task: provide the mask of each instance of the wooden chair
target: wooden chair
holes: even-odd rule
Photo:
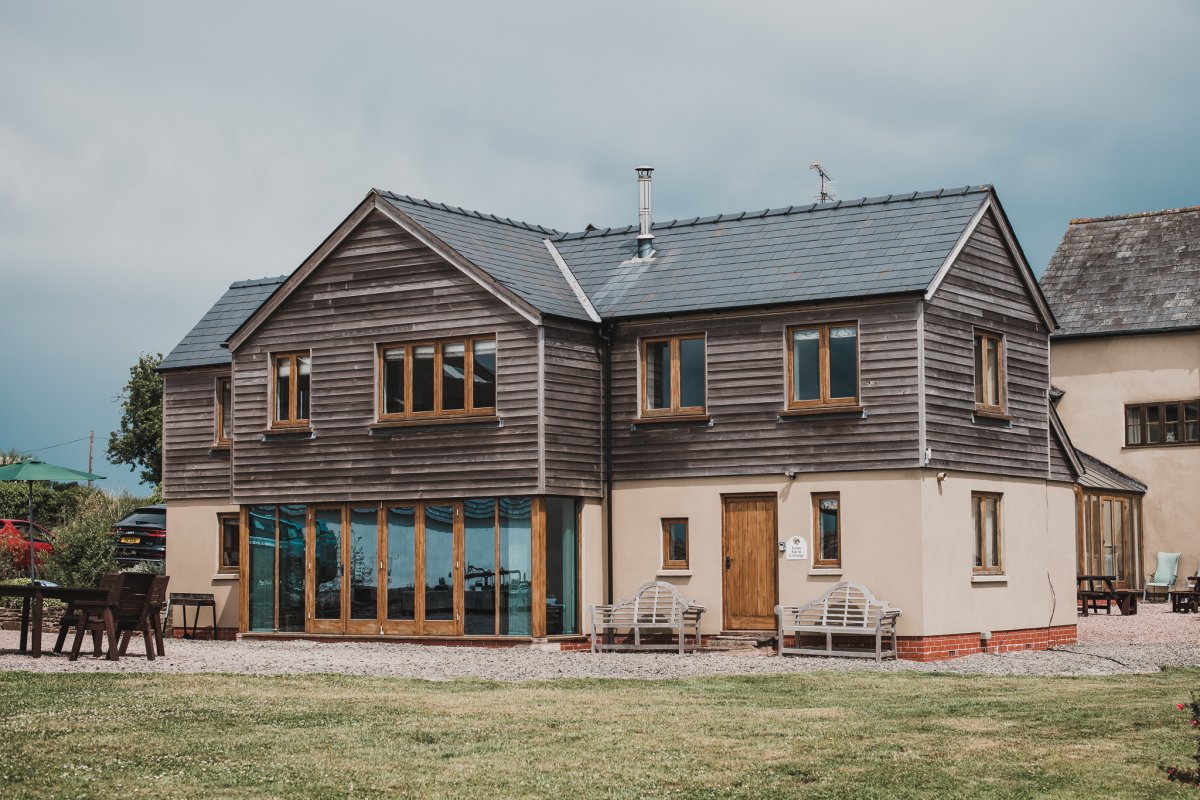
[[[61,653],[65,645],[66,639],[71,629],[77,626],[79,621],[79,612],[77,608],[77,601],[70,601],[66,610],[60,621],[58,635],[52,652]],[[119,573],[112,573],[101,576],[97,588],[104,592],[111,592],[118,578]],[[93,635],[94,652],[98,656],[100,652],[102,631],[98,629],[92,631]]]
[[[119,654],[124,657],[130,640],[135,631],[142,631],[147,659],[152,661],[158,656],[165,656],[162,628],[162,612],[167,599],[167,588],[170,576],[153,576],[140,613],[136,622],[131,625],[122,625]]]
[[[776,606],[775,611],[778,620],[777,643],[779,655],[790,654],[867,657],[874,657],[878,664],[884,656],[897,657],[896,622],[902,612],[883,601],[876,599],[866,587],[850,582],[841,582],[832,587],[822,596],[801,606]],[[845,648],[834,650],[832,637],[836,635],[874,636],[874,650],[866,650]],[[825,648],[805,647],[799,643],[800,634],[824,634]],[[792,633],[796,640],[796,647],[787,647],[785,636]],[[883,638],[890,636],[890,649],[883,650]]]
[[[76,632],[69,658],[72,662],[77,660],[85,631],[91,631],[93,635],[94,656],[99,656],[101,651],[101,633],[107,634],[109,641],[108,660],[117,660],[119,649],[115,615],[114,611],[119,604],[126,577],[125,573],[102,575],[98,588],[107,591],[106,597],[100,599],[81,601],[75,604],[74,624]],[[66,638],[60,627],[60,641]],[[60,648],[56,645],[56,651]]]

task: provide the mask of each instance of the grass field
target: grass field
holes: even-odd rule
[[[1001,678],[867,673],[640,682],[579,680],[519,685],[469,681],[442,683],[327,676],[288,677],[0,674],[0,797],[11,798],[167,797],[174,798],[281,797],[320,798],[409,797],[594,797],[1003,798],[1026,797],[1141,798],[1197,797],[1196,790],[1166,782],[1159,766],[1187,762],[1196,738],[1173,705],[1200,684],[1200,670],[1175,670],[1156,675],[1103,678]]]

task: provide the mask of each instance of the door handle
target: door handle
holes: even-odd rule
[[[731,564],[732,558],[728,556],[726,556],[725,561],[725,569],[728,570],[731,568]]]

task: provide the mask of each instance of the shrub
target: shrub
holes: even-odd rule
[[[1200,768],[1184,768],[1173,765],[1164,768],[1170,780],[1192,785],[1200,785]],[[1190,703],[1177,703],[1176,708],[1190,717],[1190,727],[1194,730],[1200,729],[1200,699],[1193,691]],[[1196,753],[1190,757],[1200,765],[1200,742],[1198,742]]]
[[[115,523],[142,504],[143,500],[126,494],[114,496],[96,492],[82,502],[75,515],[55,531],[54,548],[41,571],[45,578],[64,586],[96,586],[102,574],[117,571],[118,567],[114,557],[115,539],[111,534],[111,529]]]

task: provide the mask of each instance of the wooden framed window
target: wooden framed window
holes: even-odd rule
[[[1006,395],[1005,376],[1004,343],[1003,336],[995,333],[978,331],[974,335],[974,367],[975,407],[978,414],[1003,415]]]
[[[840,511],[840,493],[834,493],[816,493],[812,494],[814,547],[813,567],[818,569],[841,568],[841,534]]]
[[[378,348],[378,417],[380,421],[397,421],[428,417],[490,415],[496,414],[497,349],[495,336],[478,337],[383,345]]]
[[[218,521],[218,572],[224,574],[238,574],[240,563],[241,525],[239,513],[223,513],[217,515]]]
[[[663,518],[661,522],[663,549],[662,565],[664,570],[685,570],[689,568],[689,549],[688,520],[684,518]]]
[[[229,446],[232,427],[232,409],[231,378],[223,377],[217,379],[215,389],[215,444],[222,447]]]
[[[859,372],[858,327],[854,321],[789,327],[787,331],[788,371],[788,387],[787,404],[789,409],[852,406],[859,406]]]
[[[296,426],[307,426],[309,422],[310,403],[311,356],[308,352],[273,355],[272,408],[272,424],[277,427]]]
[[[1125,445],[1131,447],[1200,444],[1200,399],[1125,405]]]
[[[1002,495],[993,493],[973,492],[971,500],[974,529],[974,553],[973,570],[974,574],[993,575],[1003,573],[1002,547],[1002,528],[1001,505]]]
[[[704,335],[680,335],[668,337],[643,339],[641,343],[641,373],[642,377],[641,412],[642,417],[704,415],[706,408],[706,343]]]

